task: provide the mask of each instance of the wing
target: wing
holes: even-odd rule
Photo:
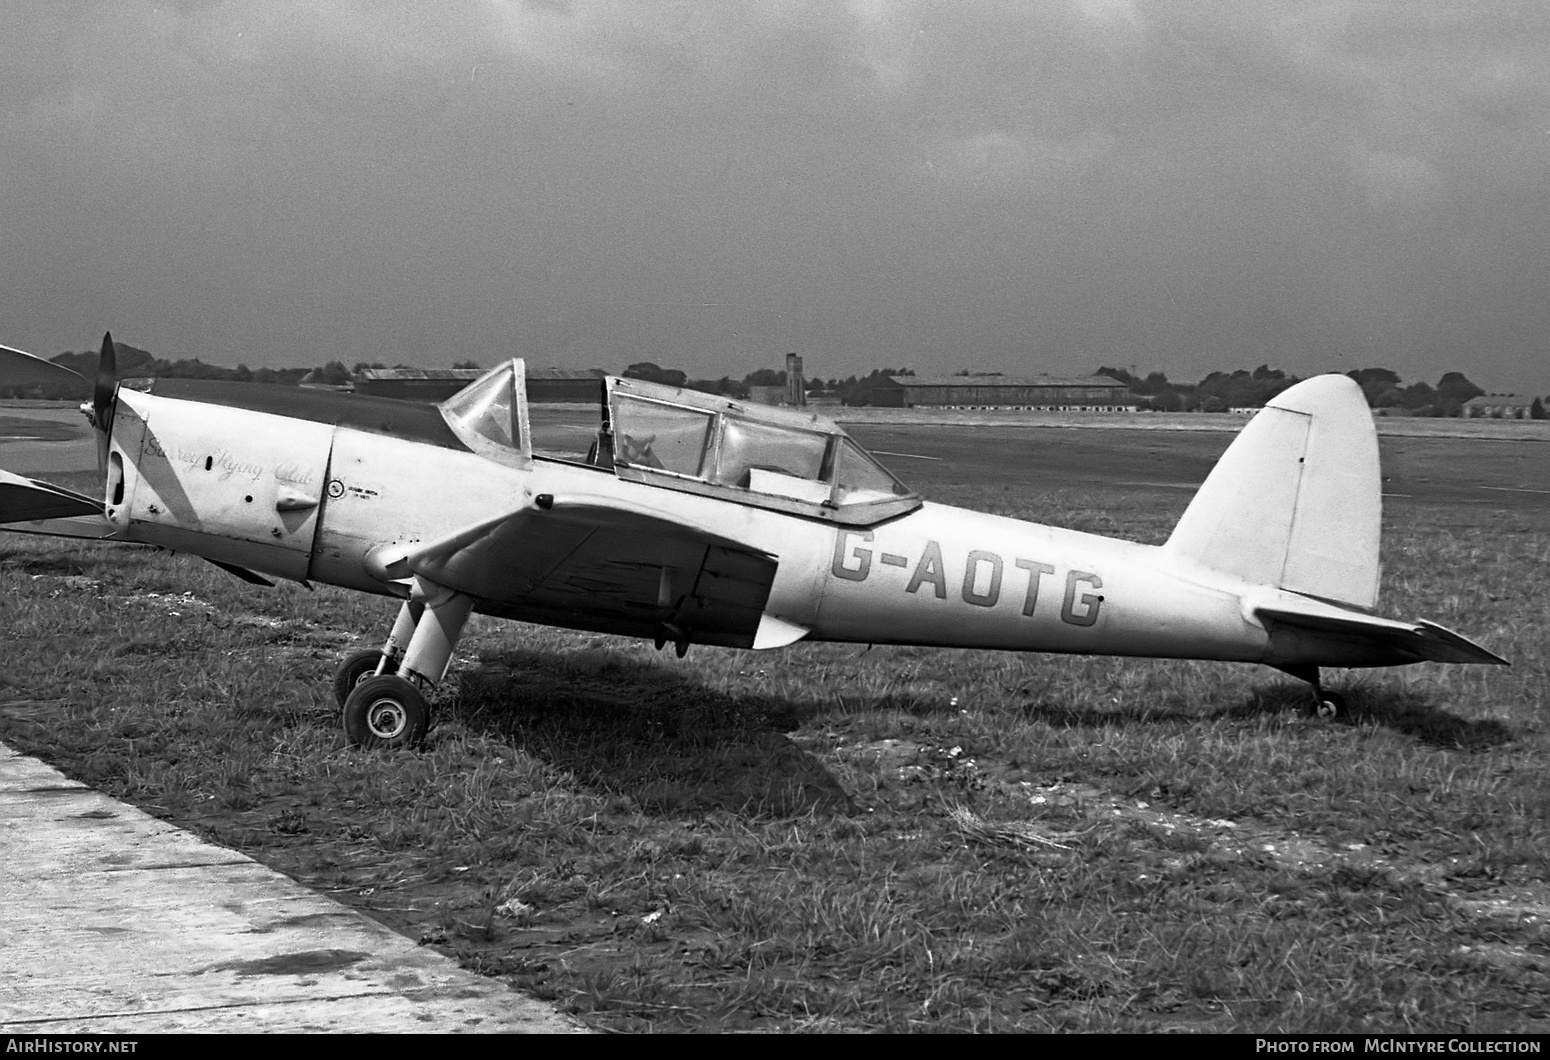
[[[64,384],[74,387],[83,394],[87,393],[88,385],[83,377],[68,368],[10,347],[0,346],[0,385],[12,386]]]
[[[115,531],[104,515],[102,501],[47,483],[0,470],[0,530],[70,537],[103,538]]]
[[[627,635],[737,647],[771,647],[797,640],[808,631],[763,613],[778,565],[777,558],[710,527],[690,524],[671,512],[613,499],[545,497],[538,502],[431,543],[412,546],[382,561],[390,578],[414,574],[474,597],[481,612],[515,619]]]
[[[1327,665],[1375,666],[1396,665],[1425,661],[1508,665],[1508,661],[1447,628],[1425,620],[1406,622],[1369,615],[1312,599],[1295,600],[1282,596],[1275,605],[1257,605],[1252,611],[1271,635],[1273,654],[1279,647],[1305,647],[1312,642],[1350,661],[1334,661]]]

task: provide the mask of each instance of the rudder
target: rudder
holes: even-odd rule
[[[1213,468],[1164,546],[1168,552],[1246,580],[1319,598],[1370,608],[1376,603],[1380,567],[1381,483],[1376,432],[1361,387],[1343,375],[1323,375],[1302,382],[1281,393],[1254,416]]]

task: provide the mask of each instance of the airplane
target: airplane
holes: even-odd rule
[[[1245,425],[1207,477],[1164,544],[1148,545],[931,503],[906,486],[837,425],[818,416],[624,378],[605,378],[597,428],[586,454],[535,450],[522,359],[502,362],[439,405],[275,386],[159,378],[146,393],[119,386],[112,335],[104,337],[87,417],[96,434],[104,488],[94,497],[0,470],[0,529],[153,545],[202,557],[247,581],[328,583],[402,601],[384,642],[344,657],[332,681],[348,741],[363,747],[415,747],[431,725],[431,692],[443,679],[470,613],[652,640],[683,655],[692,643],[764,651],[806,640],[1265,663],[1310,684],[1317,714],[1333,717],[1343,702],[1321,682],[1322,668],[1381,667],[1423,662],[1506,664],[1501,657],[1436,623],[1377,615],[1382,497],[1375,426],[1359,386],[1343,375],[1318,375],[1283,391]],[[35,379],[66,368],[0,347],[0,366]]]

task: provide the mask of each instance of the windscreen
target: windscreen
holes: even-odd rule
[[[523,385],[521,361],[512,360],[497,366],[439,405],[440,413],[454,433],[473,450],[491,459],[522,467],[530,456],[525,441],[525,407],[520,399]]]

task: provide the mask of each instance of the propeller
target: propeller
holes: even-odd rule
[[[116,354],[110,333],[105,333],[101,348],[93,396],[93,424],[100,430],[110,433],[117,385],[116,372]]]
[[[99,468],[105,473],[111,444],[111,433],[116,403],[117,381],[116,354],[110,331],[104,334],[93,392],[91,411],[91,421],[98,433]]]

